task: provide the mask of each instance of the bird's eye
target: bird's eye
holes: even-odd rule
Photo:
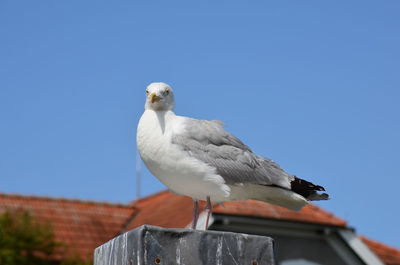
[[[150,94],[149,93],[148,89],[147,91],[146,89],[146,95]]]
[[[167,95],[171,92],[170,91],[168,88],[165,92],[166,96]]]

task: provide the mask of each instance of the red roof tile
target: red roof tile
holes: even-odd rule
[[[190,223],[192,218],[192,211],[193,203],[191,198],[177,195],[167,191],[164,191],[142,199],[133,204],[139,209],[140,213],[133,221],[129,227],[132,228],[145,224],[150,224],[165,227],[184,227]],[[246,201],[234,202],[226,202],[222,205],[218,205],[213,208],[213,213],[247,216],[304,222],[315,223],[336,226],[346,226],[346,221],[337,217],[330,213],[316,206],[311,204],[298,211],[294,211],[267,203],[251,200]]]
[[[133,203],[139,210],[139,214],[131,223],[128,227],[132,229],[141,225],[146,224],[156,225],[164,227],[176,227],[181,228],[186,226],[191,222],[193,202],[191,198],[177,195],[167,191],[165,191],[143,198]],[[345,227],[346,221],[312,204],[308,205],[299,211],[294,211],[267,203],[251,200],[246,201],[234,202],[225,202],[224,205],[218,205],[213,208],[213,212],[223,214],[246,216],[284,220]],[[363,237],[363,239],[367,246],[379,256],[386,265],[400,265],[400,250],[395,249]]]
[[[363,236],[359,236],[368,246],[385,264],[390,265],[400,265],[400,250],[395,248],[376,241],[367,238]]]
[[[50,221],[54,230],[56,240],[63,242],[69,246],[69,253],[59,253],[61,256],[70,254],[79,255],[85,258],[92,255],[94,248],[113,238],[118,234],[129,217],[136,211],[134,207],[126,205],[74,200],[57,199],[42,197],[26,196],[10,194],[0,194],[0,212],[7,210],[18,210],[20,209],[27,210],[35,217],[41,221]]]
[[[61,199],[5,194],[0,194],[0,212],[5,209],[21,209],[28,210],[39,219],[52,222],[57,240],[64,242],[70,247],[72,253],[87,257],[92,255],[94,248],[113,238],[121,232],[146,224],[156,225],[163,227],[174,227],[179,228],[187,226],[192,220],[192,199],[164,191],[144,198],[127,205],[88,201]],[[227,202],[222,205],[215,206],[213,210],[216,213],[293,221],[345,227],[347,222],[312,204],[305,207],[299,212],[292,211],[281,207],[262,202],[249,200],[238,202]],[[388,265],[400,265],[400,250],[390,247],[378,242],[362,237],[363,241]]]
[[[192,207],[193,203],[191,198],[183,196],[179,196],[166,191],[164,191],[141,199],[132,203],[139,210],[139,214],[135,217],[128,227],[129,230],[144,224],[154,225],[164,227],[183,228],[191,222],[192,218]]]
[[[325,211],[314,205],[310,204],[299,211],[294,211],[267,203],[251,200],[246,201],[236,202],[227,202],[223,204],[225,206],[219,205],[214,208],[213,212],[218,213],[234,215],[249,216],[284,220],[313,223],[336,226],[346,226],[346,221],[337,217],[330,213]]]

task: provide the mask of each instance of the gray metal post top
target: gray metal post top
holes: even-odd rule
[[[184,229],[167,229],[154,226],[144,225],[115,238],[95,249],[94,260],[94,265],[155,265],[159,264],[164,265],[274,265],[273,244],[273,240],[268,237],[227,232],[211,231],[204,231]]]

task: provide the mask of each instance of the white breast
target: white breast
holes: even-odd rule
[[[230,188],[224,184],[223,178],[215,173],[215,169],[200,161],[189,156],[176,145],[171,143],[172,134],[184,133],[185,117],[177,116],[171,111],[162,112],[160,111],[146,110],[143,114],[139,122],[137,132],[137,144],[140,155],[150,172],[171,190],[179,194],[185,195],[197,199],[205,200],[207,196],[210,196],[212,201],[227,201],[230,194]]]

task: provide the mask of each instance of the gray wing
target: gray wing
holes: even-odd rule
[[[172,135],[172,143],[177,145],[189,155],[206,163],[216,168],[217,173],[223,177],[227,184],[249,183],[267,185],[275,185],[290,189],[290,182],[294,180],[294,176],[287,173],[277,164],[269,159],[258,156],[247,146],[237,138],[225,130],[222,123],[218,121],[199,120],[186,118],[185,123],[185,128],[182,133]]]

